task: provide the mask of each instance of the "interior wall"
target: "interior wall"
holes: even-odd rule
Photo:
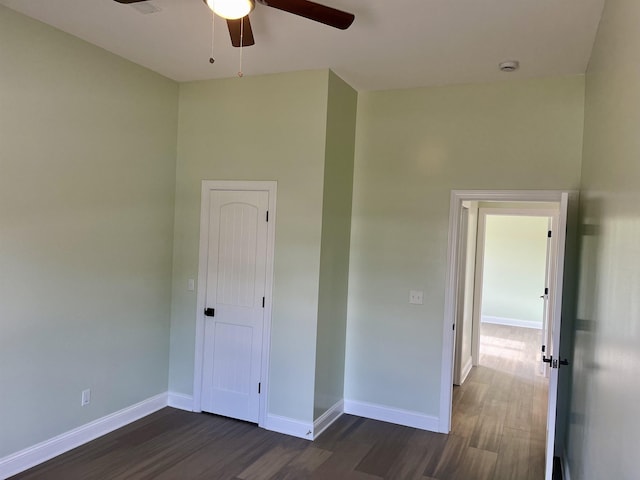
[[[543,320],[543,302],[539,297],[544,293],[546,265],[548,217],[487,214],[485,224],[485,229],[481,315],[483,321],[504,323],[519,326],[528,326],[541,329]]]
[[[324,171],[322,227],[317,329],[314,407],[314,420],[343,399],[344,389],[344,368],[346,333],[349,261],[355,131],[357,92],[332,72],[329,72],[325,162]]]
[[[632,479],[637,477],[637,447],[640,443],[640,419],[638,411],[640,360],[640,252],[638,245],[640,234],[640,118],[640,3],[634,0],[607,0],[586,77],[585,128],[580,221],[580,268],[573,366],[573,382],[568,434],[568,456],[572,480],[586,480],[608,478]]]
[[[0,298],[0,458],[165,391],[167,387],[169,321],[178,88],[174,82],[34,20],[0,6]],[[91,388],[91,404],[81,408],[81,390]]]
[[[449,202],[451,189],[576,189],[579,181],[582,143],[584,77],[573,77],[486,84],[360,93],[358,98],[349,289],[345,398],[438,417],[439,407]],[[408,290],[424,290],[424,305],[408,305]]]
[[[171,339],[170,390],[188,395],[193,392],[196,293],[187,289],[188,279],[197,279],[198,265],[201,180],[277,180],[277,208],[268,410],[270,414],[308,422],[313,420],[314,393],[325,149],[327,123],[328,71],[323,70],[186,83],[180,85],[178,148],[176,190]]]

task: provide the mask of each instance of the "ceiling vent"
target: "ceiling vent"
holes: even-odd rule
[[[519,62],[514,60],[500,62],[499,67],[502,72],[513,72],[519,69]]]
[[[132,8],[136,9],[139,12],[143,14],[150,14],[160,12],[162,9],[154,5],[150,2],[146,2],[132,3],[130,4]]]

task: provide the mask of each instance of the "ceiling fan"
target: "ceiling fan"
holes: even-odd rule
[[[256,1],[261,4],[303,17],[338,29],[345,30],[352,24],[355,18],[353,14],[307,0],[203,0],[215,13],[226,19],[233,47],[247,46],[255,45],[255,43],[248,15],[253,9]],[[138,3],[147,0],[114,0],[119,3],[126,4]]]

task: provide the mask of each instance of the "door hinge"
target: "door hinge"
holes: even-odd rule
[[[270,221],[269,220],[269,212],[267,209],[266,214],[266,222]]]
[[[548,232],[548,238],[552,238],[552,232],[550,229]]]
[[[204,313],[204,315],[210,317],[214,317],[215,315],[215,309],[213,308],[205,308]]]
[[[455,322],[452,326],[452,330],[455,330]]]
[[[263,295],[262,302],[262,308],[266,307],[265,306],[265,298]]]
[[[544,294],[547,295],[549,294],[549,288],[547,287],[545,287]]]
[[[258,386],[258,394],[262,393],[261,392],[261,384],[259,381]]]

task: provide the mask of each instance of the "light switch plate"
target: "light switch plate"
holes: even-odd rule
[[[195,280],[193,279],[188,279],[188,283],[187,290],[190,291],[194,291],[195,289]]]
[[[81,392],[81,406],[85,406],[89,404],[91,401],[91,391],[90,389],[86,389]]]
[[[409,295],[409,303],[412,304],[417,304],[422,305],[423,303],[423,291],[410,290]]]

